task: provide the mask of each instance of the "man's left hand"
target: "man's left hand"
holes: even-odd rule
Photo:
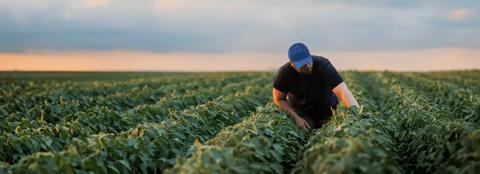
[[[359,113],[359,109],[358,106],[354,105],[350,107],[349,110],[349,111],[352,115],[354,119],[359,119],[357,117]]]

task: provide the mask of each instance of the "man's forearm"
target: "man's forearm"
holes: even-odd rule
[[[359,104],[353,95],[349,90],[347,90],[343,100],[344,100],[344,105],[348,108],[352,108],[350,107],[354,106],[358,108],[360,107]]]
[[[353,95],[344,82],[343,82],[333,89],[333,91],[337,96],[343,103],[346,108],[352,108],[350,107],[355,106],[358,108],[360,107],[359,104]]]
[[[275,102],[280,109],[287,112],[292,118],[297,119],[298,116],[293,107],[288,101],[284,100],[279,100]]]

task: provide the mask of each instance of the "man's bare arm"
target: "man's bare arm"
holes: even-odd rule
[[[274,88],[272,90],[273,100],[274,98],[274,103],[283,111],[285,111],[289,113],[292,117],[296,117],[298,116],[294,110],[293,106],[289,103],[286,99],[287,94],[284,93]]]
[[[353,106],[357,106],[355,107],[360,108],[359,104],[353,95],[344,82],[343,82],[338,85],[332,90],[335,94],[343,103],[346,108],[350,108]]]
[[[274,102],[281,110],[288,112],[291,117],[295,120],[297,127],[303,127],[310,128],[310,127],[303,118],[300,117],[295,111],[293,107],[286,99],[287,94],[273,88],[272,91]]]

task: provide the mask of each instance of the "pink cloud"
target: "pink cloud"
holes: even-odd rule
[[[449,12],[449,18],[455,20],[462,20],[467,18],[471,16],[472,14],[472,12],[470,10],[466,9],[455,9]]]
[[[89,7],[98,7],[107,5],[110,1],[108,0],[85,0],[85,5]]]

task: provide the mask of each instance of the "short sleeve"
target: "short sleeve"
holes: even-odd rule
[[[286,80],[285,74],[282,73],[282,71],[279,71],[276,76],[273,83],[273,87],[277,90],[278,90],[284,93],[288,93],[289,89],[288,91],[288,87],[287,83],[288,84]]]
[[[326,85],[329,90],[331,90],[341,83],[343,82],[343,80],[342,78],[335,68],[331,63],[327,63],[329,64],[319,71],[321,80],[324,80]]]

